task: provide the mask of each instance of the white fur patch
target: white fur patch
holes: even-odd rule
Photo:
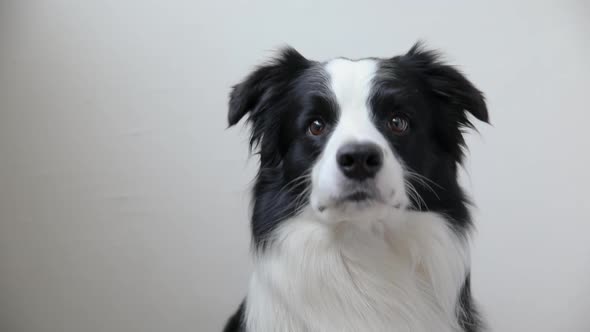
[[[334,202],[347,184],[348,180],[342,173],[337,165],[336,156],[339,149],[348,143],[372,143],[377,145],[383,153],[383,166],[374,179],[375,186],[384,204],[391,206],[406,206],[409,202],[405,189],[403,168],[395,156],[386,139],[379,131],[373,122],[369,102],[372,87],[377,68],[376,60],[368,59],[353,61],[345,59],[336,59],[327,63],[325,68],[330,80],[330,86],[339,108],[338,120],[322,153],[312,171],[312,189],[310,199],[311,205],[324,222],[334,223],[350,217],[351,213],[358,213],[358,206],[334,206]],[[362,217],[372,218],[371,212],[376,210],[366,209],[368,215]]]
[[[467,272],[469,259],[467,243],[449,228],[442,217],[433,213],[393,211],[385,220],[367,221],[372,227],[359,227],[353,223],[342,223],[334,226],[319,222],[314,218],[314,212],[308,209],[299,216],[285,222],[276,232],[271,246],[255,256],[255,266],[246,303],[246,324],[249,331],[460,331],[455,314],[459,291]]]

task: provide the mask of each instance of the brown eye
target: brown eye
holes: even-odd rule
[[[326,125],[325,124],[322,120],[318,119],[314,119],[314,120],[310,122],[308,129],[309,134],[313,136],[318,136],[322,134],[325,129]]]
[[[404,116],[399,115],[395,115],[389,120],[388,124],[389,128],[396,134],[401,135],[405,134],[409,129],[409,120]]]

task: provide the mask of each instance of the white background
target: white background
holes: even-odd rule
[[[493,331],[590,331],[590,211],[588,203],[589,171],[590,5],[584,1],[530,1],[482,3],[436,1],[407,4],[390,1],[176,1],[1,1],[0,6],[0,331],[13,332],[217,331],[245,294],[249,272],[248,189],[256,167],[256,158],[248,160],[245,128],[226,129],[227,95],[231,86],[280,46],[289,43],[309,58],[323,60],[333,57],[392,56],[406,51],[419,37],[447,53],[449,61],[459,65],[487,96],[493,126],[479,125],[481,135],[470,135],[471,153],[464,182],[476,201],[477,235],[474,240],[473,269],[474,291]]]

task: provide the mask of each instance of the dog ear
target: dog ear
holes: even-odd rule
[[[484,95],[457,69],[449,65],[445,64],[440,60],[440,56],[436,51],[426,50],[421,42],[418,42],[410,49],[406,55],[419,69],[427,77],[427,81],[434,92],[437,96],[444,100],[447,105],[459,112],[457,120],[461,126],[474,127],[466,117],[464,112],[470,113],[479,120],[484,122],[489,123],[489,117]]]
[[[308,65],[309,61],[294,49],[290,47],[286,47],[280,51],[278,56],[273,60],[266,64],[258,68],[253,72],[242,82],[234,86],[230,94],[228,118],[229,127],[239,122],[246,114],[250,112],[250,120],[272,106],[271,103],[272,99],[277,97],[284,89],[289,80],[295,73]]]

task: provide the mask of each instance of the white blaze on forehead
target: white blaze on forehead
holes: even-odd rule
[[[326,70],[330,78],[330,86],[335,96],[340,107],[341,112],[359,110],[367,110],[367,104],[371,89],[373,79],[377,69],[377,64],[375,60],[367,59],[355,61],[344,59],[334,59],[326,64]]]
[[[369,103],[373,82],[377,69],[377,61],[372,59],[366,59],[355,61],[344,59],[334,59],[326,64],[326,71],[329,75],[330,87],[338,105],[339,111],[339,115],[338,122],[327,148],[338,148],[333,146],[336,142],[338,145],[354,141],[368,141],[385,143],[372,121],[371,111]]]

